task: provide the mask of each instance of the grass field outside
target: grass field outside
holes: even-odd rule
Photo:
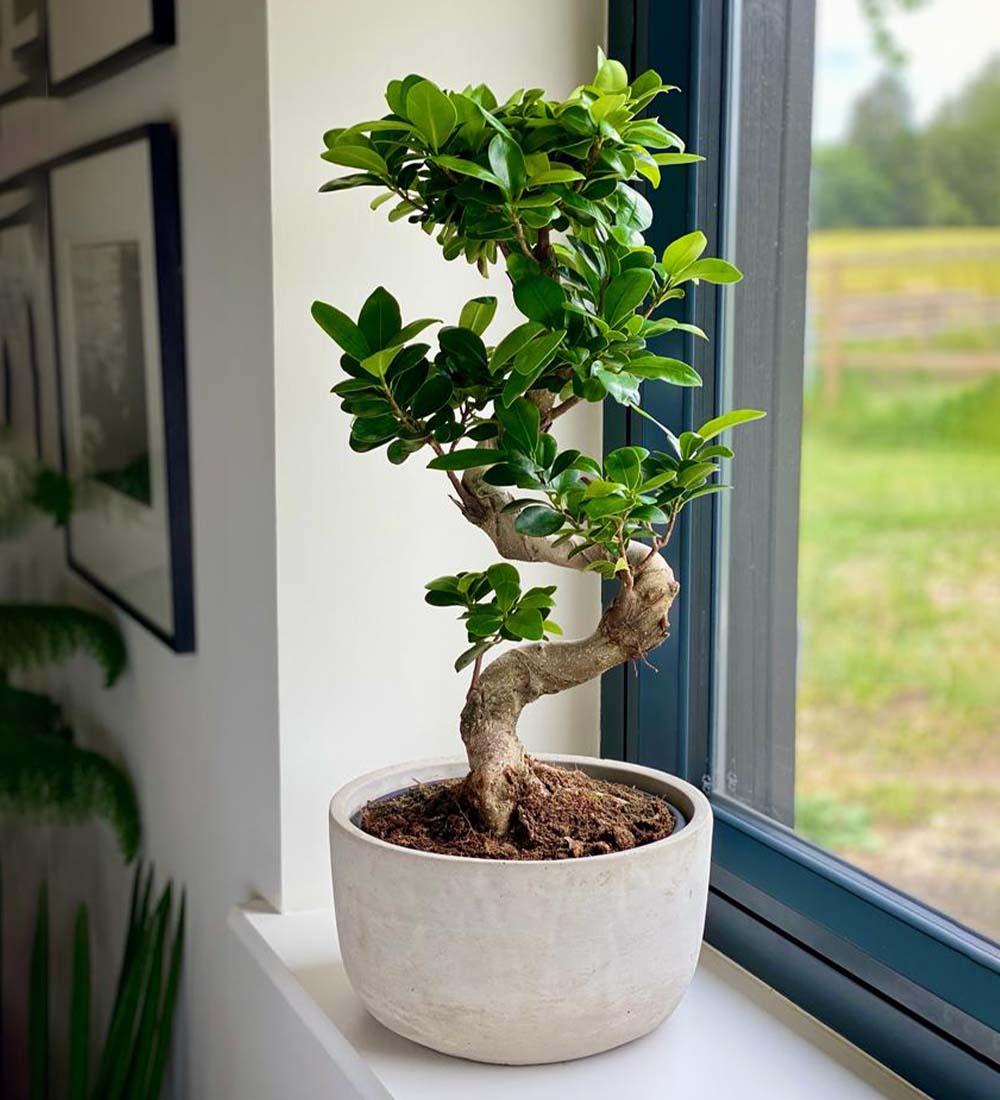
[[[802,505],[799,581],[800,654],[797,731],[796,821],[799,831],[888,881],[1000,941],[1000,371],[882,370],[879,357],[914,347],[913,336],[897,332],[888,316],[884,332],[872,324],[852,343],[854,369],[846,370],[834,404],[825,399],[817,369],[808,370],[802,463]],[[836,256],[841,266],[836,278],[853,295],[921,295],[973,290],[1000,303],[1000,230],[830,232],[814,235],[810,245],[812,324],[821,327],[827,299],[816,288],[817,258]],[[931,335],[940,354],[971,348],[1000,352],[1000,324],[938,329]]]

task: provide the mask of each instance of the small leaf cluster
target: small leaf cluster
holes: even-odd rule
[[[718,461],[735,455],[728,446],[710,442],[726,430],[764,416],[759,410],[734,410],[677,437],[664,427],[670,450],[653,452],[638,446],[621,447],[609,453],[602,464],[574,449],[560,451],[554,436],[540,430],[540,415],[536,405],[522,397],[508,409],[497,410],[502,434],[494,447],[456,450],[431,460],[431,468],[447,470],[481,469],[486,484],[541,491],[547,499],[515,498],[504,509],[516,513],[515,531],[528,536],[558,536],[556,543],[575,538],[569,557],[597,546],[603,552],[584,567],[608,578],[629,567],[625,550],[632,539],[664,543],[681,509],[694,499],[729,488],[708,481],[719,470]]]
[[[464,572],[437,578],[426,585],[425,601],[433,606],[464,608],[459,620],[464,621],[470,645],[455,661],[456,671],[460,671],[479,658],[494,646],[504,641],[539,641],[547,635],[559,635],[563,631],[549,616],[554,605],[553,595],[557,586],[532,587],[523,592],[518,570],[507,562],[500,562],[481,572]]]

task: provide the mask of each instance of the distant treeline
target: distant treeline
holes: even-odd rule
[[[855,102],[846,138],[841,142],[814,149],[811,209],[813,228],[920,226],[925,225],[1000,226],[1000,59],[992,58],[956,98],[943,105],[922,130],[913,126],[910,96],[898,75],[890,70]]]

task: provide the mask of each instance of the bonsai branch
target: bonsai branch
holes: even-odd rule
[[[530,761],[515,731],[523,707],[544,695],[555,694],[588,681],[628,660],[641,660],[668,636],[668,612],[679,587],[667,562],[658,555],[651,557],[649,546],[634,540],[623,548],[629,567],[620,589],[589,636],[578,641],[531,643],[513,648],[475,672],[459,724],[471,767],[465,793],[487,827],[500,836],[508,830],[521,788],[534,781]],[[484,531],[504,558],[517,561],[542,562],[580,570],[604,554],[599,546],[572,554],[581,541],[574,537],[556,546],[547,538],[524,535],[515,530],[513,514],[501,511],[510,499],[509,494],[484,482],[479,471],[468,471],[462,479],[463,492],[476,502],[476,508],[465,510],[466,517]]]

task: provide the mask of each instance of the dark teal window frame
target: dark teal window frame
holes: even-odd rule
[[[713,724],[714,640],[720,511],[707,506],[686,512],[668,556],[683,585],[673,612],[671,637],[655,655],[657,670],[625,668],[607,674],[602,684],[602,753],[679,773],[710,792],[717,824],[706,939],[929,1095],[950,1100],[992,1100],[1000,1096],[1000,954],[985,939],[798,837],[772,820],[710,791],[710,733]],[[776,174],[793,171],[808,139],[808,120],[794,114],[812,76],[812,0],[743,0],[741,15],[730,0],[609,0],[609,51],[635,72],[650,66],[684,90],[660,107],[661,118],[709,160],[695,171],[674,169],[650,199],[657,214],[649,242],[658,248],[697,225],[714,241],[724,240],[730,59],[731,21],[740,20],[743,66],[765,56],[778,59],[787,83],[800,79],[780,124],[782,151]],[[644,400],[657,418],[686,427],[716,414],[721,386],[722,314],[716,291],[709,288],[682,305],[686,315],[714,338],[707,347],[685,335],[668,334],[657,351],[694,362],[706,383],[697,392],[650,386]],[[788,286],[789,315],[774,309],[775,372],[801,377],[801,288],[804,283],[804,248],[777,249],[777,287]],[[605,446],[653,442],[655,427],[616,406],[605,411]],[[805,242],[804,187],[792,186],[785,198],[783,216],[802,223],[791,227]],[[796,455],[773,476],[797,485]],[[788,698],[774,704],[787,718]],[[776,585],[789,579],[772,567]],[[786,178],[776,179],[777,203]],[[776,83],[773,71],[757,77]],[[794,394],[782,407],[797,408]],[[785,448],[797,451],[797,434]]]

